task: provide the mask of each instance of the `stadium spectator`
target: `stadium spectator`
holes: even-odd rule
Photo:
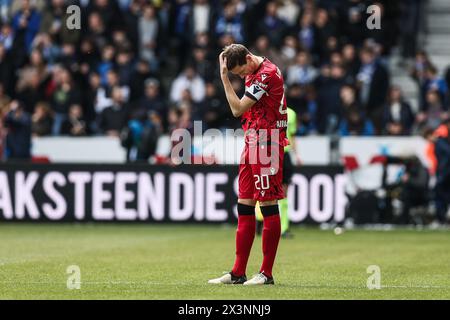
[[[411,106],[403,99],[402,95],[401,88],[397,86],[392,86],[389,91],[388,100],[387,104],[385,106],[383,119],[384,127],[383,132],[384,134],[397,136],[402,135],[410,135],[414,121],[414,115],[412,111]]]
[[[217,37],[221,37],[226,34],[230,34],[236,42],[241,43],[245,42],[244,30],[244,26],[241,15],[237,10],[236,4],[231,1],[224,5],[222,16],[218,18],[215,29]]]
[[[205,93],[205,86],[204,81],[198,74],[193,66],[187,66],[183,73],[178,76],[174,81],[171,88],[170,97],[171,101],[176,103],[181,101],[183,92],[184,90],[188,89],[191,93],[193,101],[200,103],[204,99]]]
[[[9,106],[9,110],[4,119],[4,126],[8,129],[6,137],[6,159],[11,160],[29,160],[31,157],[31,117],[25,110],[23,104],[16,100],[13,100]]]
[[[67,43],[76,44],[80,38],[80,34],[79,30],[75,29],[70,29],[66,28],[67,22],[66,5],[64,0],[50,0],[48,5],[43,8],[42,13],[42,17],[39,30],[40,33],[48,34],[50,36],[58,43]]]
[[[374,133],[374,128],[370,120],[366,119],[362,113],[362,112],[355,109],[349,109],[345,114],[339,126],[339,134],[342,136],[372,136]]]
[[[202,115],[202,119],[207,127],[203,129],[214,128],[225,129],[230,126],[228,124],[228,120],[230,117],[229,108],[227,108],[225,97],[217,92],[218,91],[214,83],[208,82],[210,83],[206,83],[206,92],[205,99],[200,107],[200,111]]]
[[[389,75],[386,69],[378,60],[374,48],[365,46],[361,51],[360,57],[361,61],[361,66],[357,75],[357,83],[360,94],[360,100],[368,116],[372,121],[376,129],[376,133],[380,133],[382,128],[382,120],[383,108],[386,98],[389,86]]]
[[[360,63],[356,53],[357,53],[357,51],[354,45],[350,43],[348,43],[343,46],[341,51],[342,55],[342,58],[344,66],[347,72],[347,76],[351,77],[352,81],[353,82],[356,77],[357,74],[360,67]]]
[[[279,63],[279,67],[283,74],[285,74],[288,67],[289,67],[295,63],[297,53],[299,50],[299,45],[297,40],[294,36],[290,35],[289,35],[284,38],[283,44],[281,47],[278,58],[280,62]]]
[[[26,111],[31,114],[34,112],[35,106],[36,103],[45,99],[45,95],[43,79],[41,79],[42,74],[39,73],[38,70],[30,67],[31,68],[22,69],[20,73],[21,75],[18,83],[17,84],[17,98],[21,100],[23,103]]]
[[[54,112],[54,122],[52,130],[52,135],[59,135],[61,132],[61,127],[63,123],[67,118],[70,105],[80,103],[81,101],[81,94],[73,81],[71,73],[66,69],[62,67],[58,67],[53,70],[53,73],[51,95],[50,101],[51,107]]]
[[[156,52],[158,43],[159,43],[158,38],[161,30],[159,21],[155,9],[151,4],[146,4],[143,9],[143,14],[140,16],[138,24],[139,40],[139,57],[147,61],[151,64],[157,64],[157,56]]]
[[[450,120],[448,120],[444,123],[447,130],[447,135],[440,135],[436,138],[435,143],[435,153],[437,160],[437,168],[436,177],[437,179],[435,189],[436,210],[436,215],[439,222],[443,224],[447,222],[447,211],[450,207],[450,136],[448,133],[450,129]]]
[[[158,113],[153,111],[146,112],[145,110],[138,110],[130,120],[127,125],[126,130],[121,133],[127,137],[122,137],[122,139],[126,138],[126,141],[122,140],[122,144],[127,150],[127,161],[148,161],[149,158],[155,154],[158,139],[163,131],[162,124],[162,120]]]
[[[26,50],[24,53],[25,54],[30,51],[31,45],[34,38],[38,32],[41,20],[41,16],[34,6],[31,0],[22,0],[21,9],[16,13],[12,19],[12,26],[15,33],[15,37],[20,38],[24,45]]]
[[[84,136],[88,134],[88,126],[84,118],[83,113],[83,109],[81,105],[77,104],[72,104],[69,109],[68,118],[63,122],[61,132],[62,135],[77,136]]]
[[[37,102],[34,112],[31,119],[32,121],[32,136],[46,136],[52,134],[53,120],[52,112],[50,107],[47,103],[43,102]]]
[[[317,114],[321,116],[317,120],[318,133],[333,134],[337,132],[342,115],[340,99],[340,93],[341,89],[345,83],[344,76],[344,71],[342,67],[338,65],[331,66],[324,66],[321,71],[321,75],[318,77],[317,84],[318,89],[317,94]]]
[[[412,219],[411,214],[411,209],[418,206],[428,206],[430,198],[429,183],[429,173],[417,156],[414,156],[406,160],[405,167],[405,173],[402,177],[401,186],[401,193],[400,198],[403,203],[403,208],[400,222],[404,224],[410,224]]]
[[[140,99],[144,95],[145,89],[145,81],[150,78],[154,78],[160,81],[159,75],[157,71],[151,67],[147,61],[140,59],[142,60],[138,60],[134,68],[130,81],[130,102],[134,102]]]
[[[144,112],[156,112],[158,116],[162,119],[163,126],[165,129],[166,125],[167,111],[167,107],[166,103],[162,97],[160,93],[160,83],[156,78],[150,78],[145,81],[145,90],[144,97],[140,99],[135,109],[141,110]]]
[[[311,64],[310,58],[308,53],[304,51],[300,51],[296,57],[296,63],[291,66],[287,68],[287,75],[286,84],[290,85],[294,84],[307,85],[312,83],[318,75],[318,73],[314,67]]]
[[[122,89],[117,86],[112,88],[112,104],[104,109],[101,113],[99,119],[98,127],[101,132],[109,136],[113,136],[118,137],[121,131],[127,123],[128,115],[128,109],[125,104]]]
[[[258,34],[262,34],[267,36],[269,41],[273,46],[273,47],[278,48],[281,44],[286,31],[286,24],[283,20],[278,17],[278,4],[274,1],[267,2],[265,15],[260,19],[257,27],[258,29]]]
[[[216,76],[216,68],[215,63],[209,60],[207,55],[208,53],[207,49],[203,47],[195,47],[192,54],[193,58],[191,63],[197,72],[200,77],[205,81],[212,81]]]
[[[449,119],[449,114],[446,107],[442,103],[438,90],[429,90],[426,95],[426,103],[416,117],[416,122],[419,130],[424,127],[428,127],[432,129],[437,129],[443,120]]]
[[[305,50],[310,52],[314,49],[315,43],[314,33],[313,20],[313,12],[309,10],[305,10],[299,19],[299,23],[294,32],[297,36],[298,41],[301,47]]]

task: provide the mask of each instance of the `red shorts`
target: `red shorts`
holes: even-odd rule
[[[259,145],[251,146],[246,142],[241,158],[239,169],[239,199],[253,199],[259,201],[269,201],[283,199],[284,195],[282,183],[283,173],[283,167],[284,147],[277,144]]]

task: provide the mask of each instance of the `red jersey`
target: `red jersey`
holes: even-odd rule
[[[246,76],[245,83],[245,95],[257,102],[241,116],[241,123],[246,135],[246,142],[248,142],[250,132],[256,132],[259,139],[263,141],[270,140],[272,129],[279,129],[279,143],[283,146],[290,144],[286,138],[287,118],[287,108],[284,90],[284,82],[283,77],[278,67],[271,62],[265,57],[259,68],[253,74]],[[261,129],[267,129],[267,139],[261,135]]]

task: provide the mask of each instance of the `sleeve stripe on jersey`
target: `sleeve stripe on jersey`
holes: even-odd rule
[[[246,96],[255,101],[257,101],[259,100],[247,91],[245,92],[245,96]]]

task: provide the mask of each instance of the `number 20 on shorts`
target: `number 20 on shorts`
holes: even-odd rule
[[[255,181],[255,188],[258,190],[265,190],[269,189],[269,177],[268,175],[264,175],[258,176],[260,175],[254,175]]]

